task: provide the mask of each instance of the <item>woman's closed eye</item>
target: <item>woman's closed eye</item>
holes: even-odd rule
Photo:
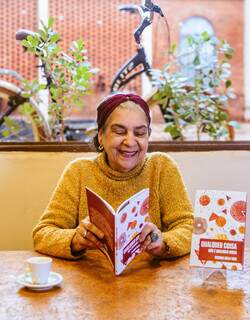
[[[125,135],[126,134],[126,130],[125,130],[121,128],[115,128],[117,129],[113,129],[112,132],[118,135]]]
[[[147,129],[145,130],[146,129],[142,129],[134,131],[134,135],[138,137],[144,137],[147,133]]]

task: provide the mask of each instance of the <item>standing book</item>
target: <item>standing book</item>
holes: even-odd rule
[[[149,209],[149,189],[144,189],[135,194],[121,204],[116,211],[112,207],[110,204],[97,194],[88,188],[86,188],[86,191],[90,221],[100,229],[104,234],[103,244],[105,249],[103,251],[109,259],[114,269],[116,275],[121,274],[126,267],[134,258],[137,255],[141,252],[141,246],[139,239],[140,234],[145,224],[149,219],[148,211]]]
[[[198,190],[196,194],[195,203],[195,213],[190,260],[190,266],[234,270],[243,270],[244,262],[245,225],[246,223],[246,192],[209,190]]]

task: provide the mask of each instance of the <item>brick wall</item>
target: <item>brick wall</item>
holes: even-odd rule
[[[37,0],[0,0],[0,19],[1,23],[0,42],[1,43],[0,50],[0,68],[14,69],[25,77],[31,79],[36,77],[37,70],[36,69],[36,63],[35,59],[30,54],[24,53],[22,47],[15,39],[15,34],[18,29],[23,28],[32,30],[36,30],[37,22]],[[6,80],[12,80],[11,78],[5,77]]]
[[[96,103],[109,92],[112,77],[119,66],[135,52],[135,46],[132,34],[139,20],[137,16],[132,16],[127,13],[120,13],[117,9],[118,4],[132,3],[140,3],[141,0],[49,0],[49,15],[56,18],[55,29],[63,36],[62,46],[66,49],[73,39],[84,38],[89,58],[93,66],[99,68],[100,72],[94,79],[93,93],[85,102],[86,106],[79,116],[89,118],[95,118]],[[238,95],[238,99],[231,104],[230,111],[234,118],[242,119],[244,111],[243,80],[243,0],[156,0],[166,13],[170,25],[172,41],[178,42],[180,22],[190,17],[196,15],[205,17],[211,22],[218,37],[226,39],[236,50],[236,56],[232,59],[233,85]],[[14,37],[17,29],[22,27],[35,30],[37,23],[37,0],[0,0],[0,12],[2,24],[0,39],[2,44],[0,50],[0,67],[14,68],[30,80],[36,76],[35,59],[29,54],[23,54],[21,46],[17,44]],[[166,35],[166,28],[163,22],[156,19],[153,32],[154,36],[153,48],[154,52],[153,60],[155,66],[163,66],[166,61],[166,50],[167,46]],[[140,81],[136,81],[130,88],[140,93]]]

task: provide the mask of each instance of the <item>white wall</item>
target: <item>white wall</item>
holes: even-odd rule
[[[0,205],[0,250],[23,250],[32,248],[31,233],[33,227],[38,220],[50,198],[51,194],[62,171],[66,164],[71,160],[77,157],[94,157],[92,153],[86,153],[82,154],[65,152],[61,153],[17,152],[0,152]],[[250,194],[250,151],[216,151],[214,152],[190,152],[170,153],[175,159],[181,168],[189,193],[193,201],[196,189],[212,189],[238,191],[246,191]],[[247,238],[248,245],[250,245],[250,217],[248,217]]]

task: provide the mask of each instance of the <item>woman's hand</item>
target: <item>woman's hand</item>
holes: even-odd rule
[[[162,255],[166,248],[164,243],[162,237],[161,231],[159,230],[155,224],[148,222],[143,228],[139,239],[142,245],[142,251],[144,251],[150,254],[155,256],[159,256]]]
[[[76,254],[85,249],[93,249],[97,248],[99,249],[103,249],[104,247],[103,243],[100,241],[104,236],[103,232],[90,222],[89,217],[87,217],[81,221],[79,225],[76,229],[76,232],[72,240],[71,245],[71,250],[73,254]]]

